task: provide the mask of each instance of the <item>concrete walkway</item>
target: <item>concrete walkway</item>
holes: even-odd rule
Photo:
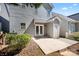
[[[58,39],[48,38],[43,38],[37,39],[33,38],[33,39],[39,46],[45,54],[47,54],[60,50],[70,46],[77,43],[79,42],[75,41],[63,38]]]

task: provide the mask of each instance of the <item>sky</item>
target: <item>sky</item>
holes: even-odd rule
[[[64,16],[68,16],[76,13],[79,13],[79,3],[53,3],[54,7],[52,10],[52,12],[58,13],[64,15]]]

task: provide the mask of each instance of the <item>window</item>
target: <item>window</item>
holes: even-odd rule
[[[43,31],[43,27],[41,26],[40,26],[40,34],[44,33],[43,32],[42,29]]]
[[[36,34],[39,34],[39,26],[36,26]]]
[[[25,23],[21,23],[21,29],[25,29],[26,25]]]

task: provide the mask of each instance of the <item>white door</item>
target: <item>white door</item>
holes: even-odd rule
[[[53,38],[59,38],[60,27],[59,22],[58,20],[55,20],[53,24]]]
[[[44,34],[44,25],[35,25],[35,36],[43,36]]]

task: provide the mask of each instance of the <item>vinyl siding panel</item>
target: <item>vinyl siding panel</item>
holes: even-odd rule
[[[32,22],[29,26],[25,32],[26,33],[31,34],[29,35],[35,36],[35,28],[34,21],[32,21]]]

